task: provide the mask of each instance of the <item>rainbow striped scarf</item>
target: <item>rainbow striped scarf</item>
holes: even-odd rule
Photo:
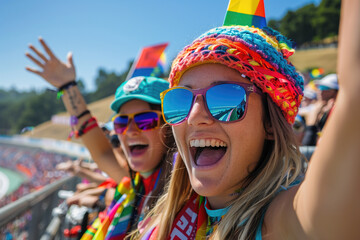
[[[133,203],[135,196],[135,190],[132,186],[130,178],[124,177],[118,186],[117,186],[113,202],[110,206],[107,214],[104,220],[102,222],[98,217],[82,236],[81,240],[101,240],[122,239],[125,237],[130,224],[130,219],[133,213],[134,209]],[[134,184],[136,189],[141,183],[140,174],[136,173]]]

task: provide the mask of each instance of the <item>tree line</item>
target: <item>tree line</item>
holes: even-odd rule
[[[19,91],[13,88],[14,89],[6,90],[0,89],[0,134],[11,135],[20,133],[23,128],[31,126],[36,126],[42,123],[50,120],[53,115],[65,111],[62,101],[58,99],[56,91],[47,89],[39,91],[32,90],[30,91]],[[86,87],[82,79],[77,79],[77,84],[87,103],[91,103],[109,96],[115,93],[115,90],[126,78],[129,68],[119,74],[115,72],[108,72],[104,69],[100,68],[95,79],[96,90],[92,92],[86,91]]]
[[[36,126],[42,123],[50,120],[52,116],[58,113],[66,111],[61,100],[62,99],[57,99],[57,92],[53,90],[47,89],[40,91],[30,90],[32,91],[19,91],[13,88],[14,89],[6,90],[0,89],[0,134],[7,135],[19,134],[24,127]],[[82,79],[77,79],[77,85],[87,103],[91,103],[109,96],[113,95],[118,86],[125,81],[133,61],[130,61],[126,69],[119,73],[106,71],[104,68],[99,68],[96,78],[94,80],[96,90],[91,92],[86,90],[86,85]],[[165,73],[158,77],[165,77],[169,73]]]
[[[284,35],[293,40],[298,47],[310,45],[316,43],[323,43],[324,39],[330,41],[337,41],[338,32],[340,17],[341,0],[322,0],[320,4],[317,6],[313,4],[308,4],[294,11],[288,11],[282,19],[278,20],[271,19],[268,23],[269,26],[279,31]]]

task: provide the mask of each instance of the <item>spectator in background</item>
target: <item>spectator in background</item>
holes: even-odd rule
[[[310,111],[303,112],[301,113],[304,118],[306,122],[306,126],[305,135],[303,140],[302,145],[311,146],[315,146],[317,142],[319,136],[326,122],[334,107],[335,102],[339,88],[337,76],[336,74],[329,74],[322,79],[314,81],[317,88],[317,101],[313,105]]]
[[[303,108],[311,105],[315,103],[317,99],[317,94],[315,90],[309,88],[305,88],[304,93],[304,97],[301,104],[301,108]]]
[[[316,123],[315,123],[319,129],[321,131],[324,126],[327,119],[329,115],[333,109],[339,88],[338,82],[338,78],[336,74],[330,74],[320,80],[315,81],[315,83],[318,89],[317,95],[318,101],[322,107],[317,116]]]
[[[109,140],[113,149],[113,152],[116,158],[118,163],[122,168],[127,169],[129,167],[125,159],[127,159],[126,158],[123,151],[121,147],[121,143],[118,136],[115,132],[114,130],[111,130],[109,137]]]
[[[317,92],[316,94],[317,89],[315,85],[314,81],[313,81],[309,83],[304,87],[304,94],[299,110],[299,115],[302,116],[306,115],[308,112],[312,111],[313,107],[317,100]]]
[[[293,125],[292,126],[295,136],[297,143],[299,146],[302,145],[302,141],[304,136],[305,130],[306,125],[304,119],[299,115],[298,114],[295,118],[295,121]]]
[[[101,128],[103,132],[107,138],[110,138],[110,131],[112,130],[108,129],[109,128],[105,125],[104,125],[102,126],[101,127]]]
[[[72,174],[82,178],[86,178],[88,180],[92,183],[96,183],[96,185],[97,185],[103,182],[107,179],[107,177],[96,169],[91,165],[93,164],[88,164],[84,163],[82,158],[80,158],[74,161],[70,160],[69,160],[65,162],[59,163],[56,167],[57,170],[61,170],[66,171]]]

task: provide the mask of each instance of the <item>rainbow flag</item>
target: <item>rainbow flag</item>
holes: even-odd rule
[[[264,5],[264,0],[230,0],[224,22],[223,26],[240,25],[246,25],[251,27],[253,26],[258,28],[262,28],[266,26],[265,10]]]
[[[316,78],[320,78],[322,77],[324,73],[324,69],[322,68],[315,68],[313,69],[312,69],[309,71],[310,77],[314,79]]]
[[[166,58],[164,52],[165,49],[168,45],[168,43],[163,43],[161,44],[145,47],[141,50],[139,57],[133,65],[128,75],[127,79],[129,79],[138,76],[159,76],[162,72],[163,74]]]
[[[108,209],[106,217],[102,219],[98,217],[82,236],[80,240],[106,240],[123,239],[126,235],[130,222],[130,219],[134,210],[134,206],[135,191],[132,186],[130,178],[124,177],[117,187],[115,193],[113,201]],[[134,180],[135,188],[138,184],[142,184],[139,173],[137,172]]]

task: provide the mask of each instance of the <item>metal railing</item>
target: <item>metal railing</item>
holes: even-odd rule
[[[34,239],[38,240],[45,232],[46,228],[52,220],[52,209],[59,205],[60,201],[57,192],[62,189],[74,189],[78,178],[74,177],[66,177],[46,186],[40,190],[26,195],[18,200],[0,208],[0,228],[5,226],[13,221],[20,216],[29,211],[31,212],[31,220],[28,226],[28,239],[30,240]]]

